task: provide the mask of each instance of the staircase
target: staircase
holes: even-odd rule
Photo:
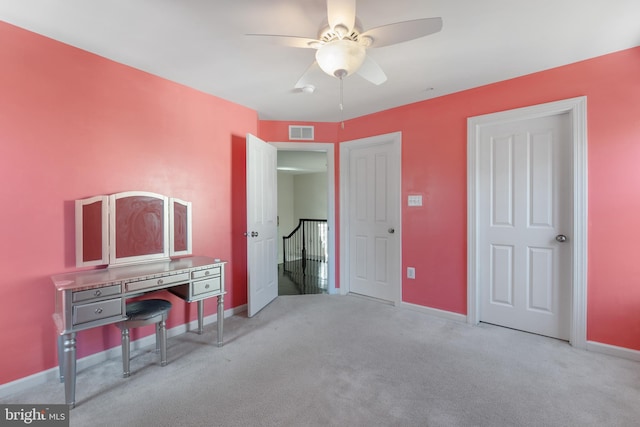
[[[328,247],[327,243],[328,229],[326,219],[300,219],[296,228],[287,236],[283,236],[283,275],[293,281],[301,293],[326,293],[328,288]]]

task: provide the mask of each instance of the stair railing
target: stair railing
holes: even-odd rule
[[[306,270],[307,261],[314,261],[326,263],[328,260],[327,237],[328,234],[327,219],[300,219],[296,228],[287,236],[283,236],[283,267],[285,271],[291,271],[302,270],[303,275]]]

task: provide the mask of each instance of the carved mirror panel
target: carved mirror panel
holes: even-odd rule
[[[191,225],[192,211],[191,202],[143,191],[129,191],[106,196],[97,196],[76,201],[76,263],[78,267],[107,264],[111,266],[145,262],[150,261],[168,259],[172,256],[188,255],[192,253],[192,234]]]

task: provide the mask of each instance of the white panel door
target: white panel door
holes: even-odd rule
[[[571,154],[570,119],[568,113],[489,126],[480,133],[479,160],[478,262],[480,282],[480,321],[567,340],[570,333],[571,293],[571,247],[567,242],[572,225],[571,208]]]
[[[246,173],[247,183],[247,263],[248,285],[248,316],[252,317],[278,296],[277,245],[277,149],[252,135],[248,134],[246,155],[247,163]]]
[[[398,226],[399,222],[399,160],[391,142],[350,149],[349,162],[349,189],[348,193],[349,237],[349,288],[351,292],[395,302],[398,298],[399,280],[399,263],[400,243]]]

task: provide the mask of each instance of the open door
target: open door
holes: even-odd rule
[[[247,178],[247,234],[248,316],[252,317],[278,296],[277,249],[277,149],[252,135],[247,133],[247,147],[246,154],[247,166],[246,170]]]

